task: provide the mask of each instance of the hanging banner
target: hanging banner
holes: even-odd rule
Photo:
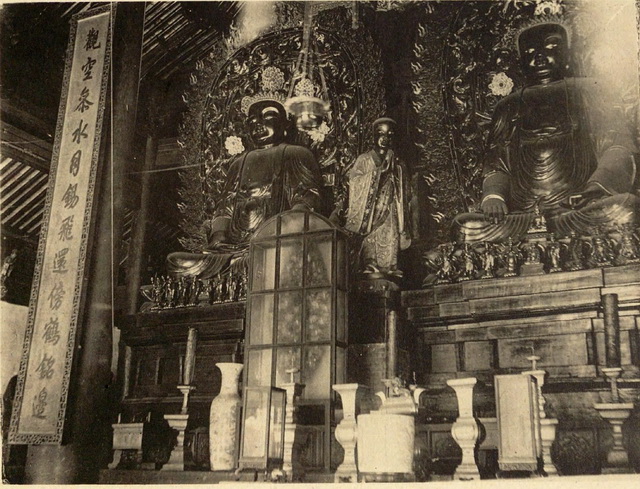
[[[107,6],[79,14],[72,19],[49,181],[30,302],[29,311],[8,441],[13,444],[61,444],[83,288],[88,241],[106,98],[111,48],[111,7]]]

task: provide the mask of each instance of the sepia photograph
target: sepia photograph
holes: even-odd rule
[[[374,483],[439,488],[632,488],[640,481],[640,0],[263,0],[46,2],[0,1],[0,342],[3,484],[62,485],[292,484],[301,486]]]

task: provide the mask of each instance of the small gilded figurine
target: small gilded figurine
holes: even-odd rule
[[[495,278],[495,258],[493,246],[491,243],[484,243],[484,250],[481,257],[482,259],[482,278],[484,279]]]
[[[453,246],[450,244],[445,244],[440,246],[441,252],[441,263],[436,273],[437,281],[436,279],[436,284],[442,284],[451,282],[454,276],[454,270],[451,257],[453,252]]]
[[[459,256],[459,280],[462,281],[471,280],[475,278],[476,272],[476,254],[467,243],[464,243]]]
[[[10,255],[5,258],[3,262],[1,271],[0,276],[0,297],[4,297],[7,293],[7,289],[5,283],[12,271],[18,254],[18,249],[13,249]]]
[[[551,273],[558,272],[562,270],[561,265],[561,258],[562,244],[551,237],[551,240],[547,247],[547,252],[549,271]]]
[[[614,254],[612,247],[612,240],[611,240],[599,232],[591,237],[591,246],[587,262],[592,267],[598,267],[609,266],[613,264]]]
[[[621,228],[620,233],[619,245],[617,247],[617,255],[615,263],[620,265],[640,262],[640,241],[634,231],[632,226],[626,225]]]
[[[395,121],[389,118],[379,118],[373,124],[374,148],[358,157],[347,173],[348,183],[348,208],[346,216],[346,229],[360,236],[363,240],[361,248],[361,270],[372,278],[386,275],[399,277],[403,274],[397,267],[398,252],[410,246],[408,195],[407,174],[403,164],[398,160],[393,150],[396,126]]]
[[[518,275],[520,266],[523,256],[516,243],[515,244],[511,238],[509,238],[506,243],[502,245],[503,259],[505,266],[505,272],[503,277],[513,277]]]
[[[568,236],[562,240],[566,246],[567,261],[564,265],[565,270],[574,271],[581,270],[584,268],[585,254],[585,242],[577,233],[573,232]]]

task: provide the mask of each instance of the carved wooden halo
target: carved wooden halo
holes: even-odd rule
[[[205,241],[202,225],[220,203],[221,192],[233,157],[224,148],[228,137],[241,138],[243,150],[252,150],[251,142],[245,134],[245,116],[240,108],[243,96],[258,94],[261,71],[268,66],[275,66],[284,72],[286,83],[291,79],[291,71],[300,48],[302,29],[289,28],[264,35],[229,55],[222,48],[212,51],[211,56],[199,62],[191,79],[191,88],[184,101],[189,105],[181,131],[180,145],[183,151],[183,162],[187,168],[181,172],[182,187],[180,208],[184,217],[181,227],[188,237],[181,242],[188,249],[201,250]],[[370,139],[370,122],[384,112],[383,90],[380,84],[382,68],[378,49],[371,49],[372,41],[363,29],[352,31],[347,16],[333,15],[329,22],[323,22],[323,28],[315,28],[314,34],[327,83],[331,107],[330,122],[320,137],[297,132],[292,128],[289,132],[289,142],[307,146],[313,151],[321,165],[325,180],[334,184],[330,189],[336,202],[344,196],[342,177],[345,167],[352,163]]]

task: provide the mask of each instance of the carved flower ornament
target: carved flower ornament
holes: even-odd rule
[[[561,15],[563,7],[559,0],[541,0],[543,1],[538,1],[534,13],[535,16],[546,15]]]
[[[243,153],[245,149],[241,139],[237,136],[228,136],[225,141],[225,147],[229,154],[233,156]]]
[[[308,78],[303,78],[297,84],[294,91],[297,96],[302,96],[313,97],[315,94],[315,86],[312,81]]]
[[[318,143],[322,143],[325,139],[326,135],[330,132],[330,129],[326,122],[322,122],[320,126],[314,129],[309,130],[305,131],[309,136],[313,142]]]
[[[261,78],[261,85],[263,90],[267,92],[274,92],[283,89],[284,83],[284,73],[278,68],[273,66],[269,66],[262,71]]]
[[[503,97],[510,94],[513,88],[514,84],[511,78],[504,73],[505,72],[501,72],[494,75],[488,88],[490,89],[492,94],[494,95]]]

